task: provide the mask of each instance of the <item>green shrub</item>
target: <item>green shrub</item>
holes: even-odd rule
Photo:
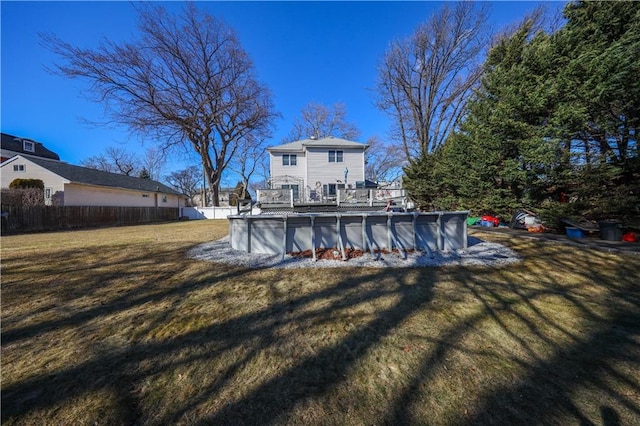
[[[9,188],[13,189],[16,188],[23,189],[34,188],[44,190],[44,182],[40,179],[27,179],[19,178],[14,180],[9,184]]]

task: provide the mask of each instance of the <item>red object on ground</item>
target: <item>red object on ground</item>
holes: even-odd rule
[[[561,191],[559,198],[559,202],[562,203],[567,203],[568,201],[568,199],[566,193],[562,192]]]
[[[631,232],[627,233],[622,236],[622,241],[631,242],[637,242],[638,240],[638,238],[635,233]]]
[[[488,215],[483,215],[481,218],[482,221],[486,221],[491,222],[495,225],[493,226],[496,227],[499,225],[500,220],[496,217],[495,217]]]

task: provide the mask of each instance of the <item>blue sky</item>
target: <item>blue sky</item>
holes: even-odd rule
[[[390,126],[388,118],[374,106],[376,67],[391,40],[409,36],[415,28],[441,6],[440,2],[335,2],[197,2],[197,6],[222,19],[236,30],[243,47],[253,59],[259,78],[272,90],[275,107],[283,117],[275,122],[276,129],[269,144],[278,144],[290,130],[294,119],[308,102],[313,101],[328,105],[341,102],[347,106],[348,118],[362,131],[361,142],[375,135],[385,138]],[[78,164],[87,157],[101,153],[107,146],[124,144],[128,150],[142,152],[145,146],[141,140],[130,138],[126,128],[115,126],[97,126],[86,123],[106,121],[102,105],[90,102],[83,93],[85,82],[50,74],[44,69],[57,59],[40,45],[39,32],[52,32],[64,40],[84,48],[95,48],[102,38],[118,41],[130,39],[136,32],[136,13],[130,2],[18,2],[2,1],[0,5],[1,21],[1,110],[0,125],[3,132],[36,140],[58,153],[63,161]],[[541,2],[492,2],[491,23],[496,30],[518,21]],[[176,158],[167,164],[165,172],[185,167],[186,159]],[[163,2],[164,7],[178,14],[183,2]],[[562,9],[563,1],[546,4],[551,10]]]

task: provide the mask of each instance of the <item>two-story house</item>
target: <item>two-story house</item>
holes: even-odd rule
[[[356,188],[356,182],[365,182],[365,152],[369,145],[334,137],[318,138],[311,138],[268,148],[270,163],[270,189],[292,189],[295,202],[311,202],[335,197],[338,189]]]

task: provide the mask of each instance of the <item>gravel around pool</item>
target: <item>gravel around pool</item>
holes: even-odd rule
[[[373,268],[393,267],[398,268],[412,267],[463,266],[480,266],[493,267],[518,262],[522,259],[512,250],[500,244],[483,241],[475,237],[468,237],[468,249],[445,252],[435,251],[431,254],[420,251],[406,253],[406,259],[404,253],[393,253],[377,254],[373,256],[369,253],[343,261],[339,255],[337,260],[323,260],[314,261],[310,258],[295,257],[287,254],[283,260],[281,255],[273,255],[249,253],[232,249],[227,237],[220,240],[199,245],[188,252],[188,257],[199,260],[258,269],[265,268],[281,268],[285,269],[298,268],[368,267]]]

